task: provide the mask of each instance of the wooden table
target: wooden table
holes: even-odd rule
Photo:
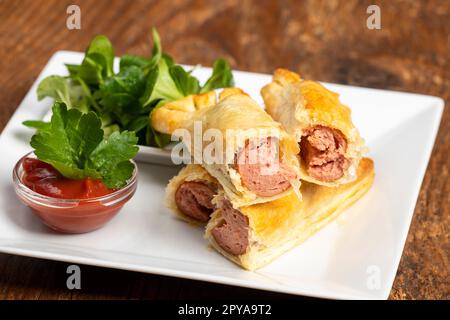
[[[156,26],[162,37],[164,49],[180,63],[210,65],[217,57],[222,56],[229,60],[235,69],[271,73],[275,67],[282,66],[298,71],[306,78],[338,83],[422,93],[444,97],[448,106],[450,98],[450,1],[375,1],[381,7],[381,30],[369,30],[366,26],[366,9],[373,1],[252,1],[242,0],[220,1],[123,1],[99,0],[77,1],[2,0],[0,6],[0,129],[2,129],[54,51],[63,49],[83,51],[92,37],[97,34],[106,34],[112,41],[119,55],[126,53],[146,55],[151,51],[150,28]],[[130,298],[167,299],[240,297],[245,298],[293,298],[286,295],[160,276],[83,266],[83,289],[70,291],[65,288],[67,264],[10,255],[0,254],[0,299],[45,299]],[[450,298],[449,235],[449,196],[450,133],[448,129],[450,114],[445,107],[444,116],[416,207],[414,217],[390,298],[395,299]],[[81,30],[67,30],[66,25],[66,8],[73,2],[81,7]]]

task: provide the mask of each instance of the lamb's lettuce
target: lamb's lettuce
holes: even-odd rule
[[[154,109],[168,102],[182,98],[188,95],[201,93],[234,85],[233,77],[230,66],[225,60],[219,59],[214,63],[213,72],[210,78],[201,86],[198,79],[189,71],[184,70],[181,66],[175,64],[173,58],[163,51],[158,31],[152,29],[153,46],[151,55],[146,57],[126,54],[121,57],[118,72],[114,73],[114,49],[107,37],[100,35],[95,37],[88,46],[81,64],[66,64],[69,75],[65,77],[57,76],[50,76],[41,81],[37,90],[39,101],[45,97],[52,97],[54,101],[64,103],[68,109],[77,109],[83,113],[95,112],[101,121],[101,128],[106,136],[118,131],[134,131],[139,139],[139,143],[162,147],[171,141],[168,136],[158,132],[150,127],[149,117]],[[37,122],[28,122],[29,126],[33,123],[35,127],[41,126]]]

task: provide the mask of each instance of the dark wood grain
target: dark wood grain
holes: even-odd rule
[[[242,0],[220,1],[125,1],[97,0],[78,1],[0,0],[0,129],[2,129],[54,51],[65,49],[82,51],[94,35],[102,33],[110,37],[120,56],[123,52],[147,55],[151,49],[149,30],[155,25],[161,34],[164,48],[181,63],[210,65],[218,56],[226,57],[235,69],[271,73],[275,67],[282,66],[298,71],[307,78],[339,83],[416,92],[444,97],[448,106],[450,98],[450,1],[428,1],[252,1]],[[48,299],[129,298],[167,299],[240,297],[245,298],[284,298],[292,296],[159,276],[83,266],[83,290],[69,291],[65,286],[67,264],[29,258],[0,254],[0,299]],[[446,106],[434,149],[422,187],[403,255],[390,297],[394,299],[450,299],[449,234],[449,196],[450,133],[448,129],[450,114]],[[82,30],[69,30],[65,27],[66,9],[69,4],[78,4],[82,11]],[[373,2],[381,6],[382,30],[368,30],[366,26],[366,7]]]

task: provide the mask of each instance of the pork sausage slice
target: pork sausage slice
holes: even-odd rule
[[[201,222],[208,222],[210,215],[214,210],[214,206],[212,203],[213,198],[216,193],[216,188],[206,181],[184,181],[178,188],[175,194],[175,202],[180,211],[187,216]]]
[[[246,252],[248,245],[248,218],[242,214],[239,210],[234,209],[229,201],[225,199],[222,209],[223,220],[220,224],[213,228],[212,233],[213,236],[218,245],[224,250],[230,254],[238,256],[243,254]]]
[[[281,193],[290,187],[290,181],[296,177],[295,172],[285,164],[280,162],[278,154],[278,140],[272,137],[270,137],[257,142],[251,141],[247,141],[243,150],[237,153],[236,158],[236,169],[240,175],[242,184],[248,189],[252,191],[257,195],[263,197],[270,197]]]
[[[344,156],[347,149],[347,142],[344,136],[339,130],[323,126],[316,126],[306,131],[300,142],[301,153],[301,157],[305,164],[309,175],[318,180],[326,182],[330,182],[338,179],[342,177],[350,164],[350,161]]]

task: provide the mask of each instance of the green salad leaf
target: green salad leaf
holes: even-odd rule
[[[199,93],[200,89],[199,80],[193,76],[192,76],[190,72],[185,71],[181,66],[175,65],[170,67],[169,71],[171,76],[175,83],[179,92],[181,92],[183,96],[187,96],[193,94]]]
[[[31,144],[38,159],[52,165],[64,176],[71,179],[81,179],[86,178],[101,179],[107,187],[115,189],[124,186],[133,173],[134,167],[130,161],[136,154],[138,150],[136,137],[134,132],[124,131],[120,133],[116,131],[105,139],[104,132],[101,128],[101,120],[94,112],[82,113],[76,109],[68,109],[64,103],[56,102],[52,109],[53,114],[50,122],[24,122],[24,124],[37,129],[31,140]]]
[[[180,99],[188,95],[201,93],[234,85],[233,77],[230,66],[224,59],[218,59],[214,64],[212,75],[202,86],[193,73],[176,64],[173,58],[163,51],[160,37],[156,29],[152,29],[152,35],[153,45],[151,54],[144,57],[125,53],[120,59],[119,72],[114,72],[114,48],[106,36],[100,35],[93,38],[85,52],[85,56],[80,64],[65,64],[69,75],[65,77],[53,75],[42,80],[38,87],[37,92],[39,100],[48,97],[65,104],[69,110],[76,109],[84,113],[94,112],[101,121],[101,127],[106,138],[116,132],[133,131],[138,139],[139,144],[163,147],[170,142],[170,136],[158,132],[151,127],[149,119],[153,110],[168,102]],[[27,121],[27,125],[40,130],[47,125],[39,121]]]
[[[149,64],[150,63],[150,59],[143,57],[132,55],[127,54],[123,56],[122,56],[120,60],[120,71],[122,71],[127,68],[133,66],[140,67],[138,68],[143,68]]]
[[[213,68],[213,72],[210,78],[209,78],[201,89],[201,93],[211,91],[215,89],[234,86],[234,80],[231,68],[227,62],[223,59],[219,59],[214,62]]]
[[[147,67],[148,71],[156,67],[163,56],[165,54],[162,52],[162,48],[159,34],[158,33],[155,28],[152,28],[153,47],[152,52],[152,56],[150,60],[149,64]],[[168,61],[169,65],[173,63],[173,59],[170,58]]]
[[[113,68],[114,56],[114,50],[111,43],[107,37],[101,35],[95,37],[91,42],[85,53],[85,57],[77,73],[78,76],[89,85],[99,85],[108,77],[112,76],[114,73]]]
[[[39,83],[37,90],[37,96],[39,101],[45,98],[45,97],[49,97],[53,98],[57,101],[64,102],[70,109],[72,106],[69,90],[69,85],[65,78],[57,75],[53,75],[45,78]]]
[[[39,130],[47,130],[51,127],[49,122],[45,122],[40,120],[28,120],[23,122],[24,125],[30,128],[33,128]]]
[[[65,64],[66,67],[69,72],[70,77],[74,77],[77,76],[78,72],[79,72],[81,65],[71,64]]]
[[[180,99],[184,97],[183,93],[179,91],[177,85],[172,77],[170,73],[168,63],[163,57],[158,63],[154,70],[151,72],[149,77],[147,78],[145,90],[143,95],[141,98],[141,104],[143,108],[155,106],[159,103],[163,103]]]
[[[143,70],[135,65],[128,66],[130,67],[125,68],[117,74],[107,79],[100,87],[100,95],[101,99],[100,104],[107,110],[117,114],[129,111],[134,108],[136,110],[140,107],[139,102],[139,98],[143,92],[145,87],[145,80]]]
[[[59,76],[50,76],[45,78],[39,83],[37,91],[38,100],[41,100],[47,97],[53,98],[56,101],[62,102],[66,104],[68,108],[76,108],[83,112],[88,112],[90,108],[89,96],[87,96],[85,91],[81,85],[73,84],[75,83],[68,82],[66,78]]]

